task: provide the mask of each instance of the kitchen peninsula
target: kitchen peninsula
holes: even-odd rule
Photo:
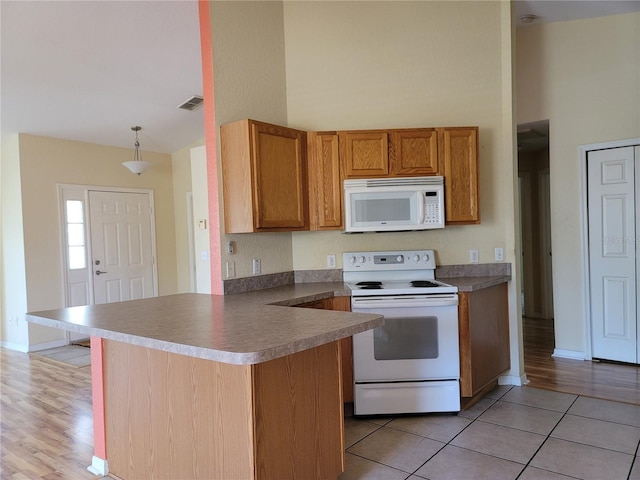
[[[94,424],[94,458],[90,470],[124,479],[147,478],[263,479],[268,478],[336,478],[343,470],[343,423],[340,348],[340,339],[382,325],[383,316],[290,307],[350,293],[336,290],[336,284],[298,284],[239,295],[182,294],[110,304],[67,308],[26,314],[29,322],[91,335]]]

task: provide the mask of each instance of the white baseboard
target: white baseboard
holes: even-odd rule
[[[529,383],[529,381],[526,376],[526,374],[520,376],[514,375],[503,375],[498,378],[498,385],[506,385],[523,386]]]
[[[24,353],[28,353],[29,351],[29,346],[26,344],[21,344],[10,342],[2,341],[0,344],[1,347],[16,351],[18,351]]]
[[[572,359],[579,360],[585,360],[586,358],[585,352],[579,351],[566,350],[558,349],[554,349],[552,356],[555,357]]]
[[[29,346],[29,352],[35,352],[48,349],[55,348],[68,345],[67,339],[61,339],[55,341],[38,344]]]
[[[92,464],[86,469],[96,476],[105,476],[109,474],[108,467],[108,461],[95,456],[92,456]]]

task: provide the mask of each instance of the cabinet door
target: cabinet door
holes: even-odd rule
[[[308,210],[306,159],[306,132],[252,121],[251,128],[253,170],[254,208],[255,213],[254,224],[256,230],[267,230],[276,229],[299,230],[308,229]]]
[[[445,211],[447,224],[480,224],[478,180],[478,127],[454,127],[439,129],[439,152],[442,172],[445,178]]]
[[[340,132],[339,137],[342,151],[341,151],[345,173],[345,178],[356,178],[383,177],[389,175],[389,148],[388,133],[385,131],[353,131],[351,132]]]
[[[436,175],[438,172],[438,150],[437,133],[435,129],[424,129],[393,130],[391,137],[392,138],[390,151],[390,167],[392,175],[397,176],[407,176]]]
[[[309,156],[310,230],[320,230],[343,229],[342,203],[342,184],[340,173],[338,138],[337,134],[332,134],[308,132]]]

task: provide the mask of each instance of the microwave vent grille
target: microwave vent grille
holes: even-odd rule
[[[376,187],[399,186],[409,186],[432,185],[443,185],[443,176],[429,176],[427,177],[411,177],[393,178],[371,179],[356,179],[344,180],[345,186]]]

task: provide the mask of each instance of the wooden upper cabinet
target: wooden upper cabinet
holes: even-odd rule
[[[325,133],[307,132],[308,148],[309,172],[309,196],[310,230],[323,230],[340,229],[344,228],[343,219],[343,210],[342,206],[343,200],[338,137],[336,133]]]
[[[466,224],[480,224],[479,199],[478,164],[478,127],[450,127],[438,129],[440,165],[440,171],[445,180],[445,212],[447,225]]]
[[[438,174],[438,144],[437,133],[434,128],[421,128],[417,129],[391,130],[390,158],[390,171],[393,176],[425,176]]]
[[[338,132],[339,140],[341,151],[340,153],[344,170],[344,178],[353,178],[385,177],[389,175],[389,136],[387,131],[369,130],[371,131],[350,131]]]
[[[436,129],[432,128],[418,128],[414,129],[403,129],[339,132],[340,146],[345,178],[391,177],[436,175],[439,171],[438,154],[438,139]]]
[[[221,147],[225,233],[239,233],[269,231],[292,231],[309,229],[308,210],[307,147],[306,132],[289,128],[246,119],[221,126]]]

